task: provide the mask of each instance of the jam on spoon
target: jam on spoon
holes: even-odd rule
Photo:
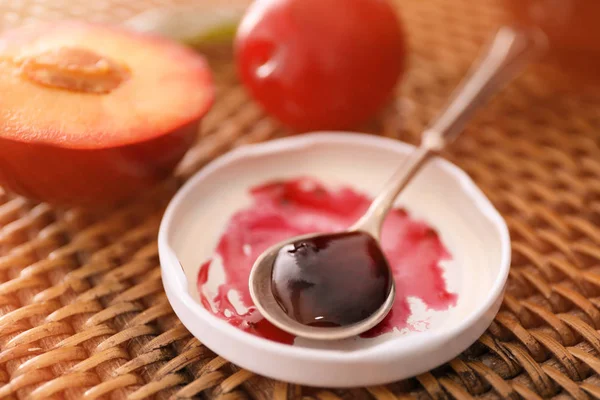
[[[376,240],[368,234],[361,232],[343,232],[299,241],[282,247],[275,258],[272,275],[272,288],[275,298],[279,304],[290,317],[305,325],[328,327],[350,325],[365,319],[377,311],[385,301],[391,285],[390,267]]]

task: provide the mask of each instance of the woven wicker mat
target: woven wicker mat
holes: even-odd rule
[[[465,169],[475,179],[506,218],[512,234],[513,262],[504,306],[487,332],[463,355],[435,371],[384,387],[331,390],[299,387],[262,378],[238,368],[210,351],[188,333],[173,313],[163,292],[157,258],[156,235],[161,212],[178,184],[167,183],[133,204],[102,212],[57,209],[0,192],[0,382],[0,397],[25,399],[128,398],[289,398],[352,399],[435,398],[584,398],[600,396],[600,196],[600,97],[558,94],[545,82],[530,72],[509,87],[477,116],[463,137],[445,156]],[[464,73],[481,44],[503,17],[489,0],[402,0],[400,5],[411,43],[411,66],[395,103],[365,130],[413,142]],[[222,152],[240,144],[259,141],[286,134],[277,124],[265,117],[234,82],[231,66],[221,60],[214,65],[219,84],[218,99],[179,175],[185,177]],[[69,16],[97,20],[118,21],[141,9],[168,2],[61,0],[0,0],[0,21],[3,28],[29,21]]]

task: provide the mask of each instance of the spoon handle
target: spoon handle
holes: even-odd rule
[[[392,177],[381,193],[375,199],[366,213],[351,229],[365,231],[377,239],[379,238],[383,221],[398,195],[426,162],[436,153],[457,138],[476,109],[488,100],[506,84],[519,74],[527,65],[545,49],[545,37],[541,32],[524,30],[506,26],[499,30],[483,56],[453,93],[448,103],[430,126],[423,132],[421,146],[414,151]]]
[[[475,110],[488,100],[521,72],[545,47],[545,36],[538,30],[524,30],[506,26],[499,30],[483,56],[453,93],[449,101],[437,118],[423,133],[423,145],[434,151],[441,149],[456,139],[472,116]]]

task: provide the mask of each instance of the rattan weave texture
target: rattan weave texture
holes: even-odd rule
[[[174,315],[162,290],[155,235],[162,211],[179,183],[169,182],[135,202],[109,211],[66,210],[31,202],[0,190],[0,398],[132,399],[155,398],[307,398],[332,399],[459,398],[600,398],[600,95],[563,93],[532,72],[517,80],[480,113],[462,138],[444,156],[467,170],[507,219],[513,242],[513,263],[503,308],[486,334],[463,355],[435,371],[387,386],[340,391],[300,387],[263,378],[240,369],[210,351],[189,334]],[[411,43],[410,67],[396,101],[364,130],[413,142],[467,69],[480,46],[502,19],[502,11],[490,0],[397,0]],[[200,132],[197,145],[189,154],[179,172],[179,182],[214,157],[235,146],[285,135],[285,130],[264,115],[236,83],[230,63],[220,57],[213,63],[218,83],[218,99]],[[149,6],[176,4],[175,0],[0,0],[0,29],[32,21],[73,17],[115,23]]]

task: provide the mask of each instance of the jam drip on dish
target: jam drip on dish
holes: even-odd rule
[[[318,232],[340,232],[353,224],[366,210],[371,202],[370,198],[347,187],[330,189],[314,179],[305,177],[291,180],[272,182],[252,188],[250,192],[252,199],[251,205],[235,213],[228,223],[218,243],[215,256],[200,267],[197,284],[202,303],[206,309],[244,331],[279,342],[291,344],[295,338],[271,325],[254,308],[248,289],[248,279],[253,263],[259,255],[272,245],[294,236]],[[411,328],[408,319],[410,315],[409,298],[419,298],[429,309],[444,310],[456,305],[457,296],[447,290],[440,262],[449,259],[450,255],[433,229],[423,222],[413,220],[403,209],[394,209],[388,215],[383,227],[381,246],[390,266],[396,285],[396,296],[392,310],[380,324],[361,336],[372,337],[398,329]],[[212,268],[223,268],[224,278],[216,290],[205,290]],[[348,296],[355,295],[357,289],[351,285],[347,285]]]

